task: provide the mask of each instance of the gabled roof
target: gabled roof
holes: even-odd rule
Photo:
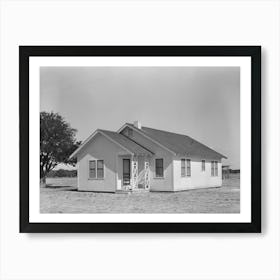
[[[121,127],[117,132],[112,131],[97,129],[92,135],[88,137],[76,151],[74,151],[70,157],[71,158],[76,156],[80,150],[84,148],[86,144],[92,140],[96,134],[100,133],[108,139],[118,145],[132,154],[144,155],[148,154],[150,155],[154,153],[142,145],[119,133],[127,126],[137,131],[143,135],[147,138],[169,151],[175,155],[182,156],[188,156],[193,157],[198,156],[207,159],[228,158],[205,145],[199,142],[188,136],[171,132],[145,127],[138,128],[131,123],[127,123]]]
[[[76,156],[86,145],[88,143],[95,137],[98,133],[101,134],[111,141],[118,145],[125,150],[132,154],[143,155],[149,155],[153,154],[153,153],[144,147],[140,145],[119,133],[111,131],[98,129],[84,141],[80,147],[73,152],[70,156],[70,158],[72,158]]]
[[[136,130],[150,138],[159,143],[163,146],[172,151],[177,155],[198,156],[206,158],[228,158],[205,145],[188,136],[161,130],[151,128],[147,127],[142,127],[139,129],[130,123],[126,123],[127,126]]]
[[[153,154],[153,152],[133,141],[127,137],[123,136],[123,135],[116,132],[105,130],[98,130],[102,132],[110,138],[124,147],[131,152],[131,153],[140,155],[141,154],[145,155],[146,154]]]

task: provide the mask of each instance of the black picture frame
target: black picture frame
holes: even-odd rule
[[[250,233],[257,233],[261,232],[261,46],[19,46],[19,106],[20,128],[20,232],[25,233],[137,233]],[[29,58],[33,56],[219,56],[246,56],[251,57],[251,183],[251,223],[56,223],[33,223],[29,221]]]

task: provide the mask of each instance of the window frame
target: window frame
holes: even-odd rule
[[[105,164],[104,159],[90,159],[88,162],[88,179],[91,180],[104,180],[105,178]],[[95,176],[93,177],[91,177],[90,170],[91,170],[90,167],[90,162],[95,162]],[[99,162],[102,161],[103,163],[102,167],[103,173],[103,177],[98,177],[98,169],[102,169],[100,168],[98,168],[98,162]]]
[[[185,158],[181,158],[181,172],[181,177],[186,177],[187,172],[186,171],[186,159]],[[184,161],[184,167],[182,164]],[[183,171],[184,169],[184,172],[182,172]]]
[[[187,177],[191,177],[191,159],[188,159],[187,157],[186,162],[186,175]]]
[[[218,177],[218,161],[214,161],[214,171],[215,177]]]
[[[164,158],[155,158],[155,177],[156,179],[160,179],[164,178]],[[161,166],[162,170],[162,176],[157,176],[157,162],[158,160],[162,160],[162,168]]]
[[[100,160],[96,160],[96,179],[104,179],[105,175],[104,160],[98,159]],[[100,170],[102,170],[102,175],[103,175],[102,177],[98,177],[98,170],[102,169]],[[99,162],[102,162],[102,168],[99,168],[98,165]]]
[[[88,163],[88,170],[89,174],[88,175],[89,179],[96,179],[97,177],[96,178],[97,174],[97,171],[96,160],[89,160]],[[94,169],[92,168],[91,167],[91,163],[93,162],[95,167],[94,168],[95,172],[94,170],[94,175],[92,178],[91,173],[91,169]]]
[[[201,168],[201,172],[205,172],[206,170],[206,160],[202,159],[204,160],[201,160],[201,165],[202,163]]]
[[[216,160],[212,161],[211,162],[211,177],[216,177],[220,176],[218,174],[218,161],[214,161]]]

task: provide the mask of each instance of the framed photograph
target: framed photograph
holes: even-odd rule
[[[196,232],[261,232],[261,46],[19,46],[20,110],[20,232],[133,232],[137,233]]]

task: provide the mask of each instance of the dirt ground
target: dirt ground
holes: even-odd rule
[[[82,192],[77,192],[77,178],[47,178],[47,187],[40,189],[40,209],[41,213],[240,213],[240,182],[239,175],[223,181],[223,185],[221,188],[199,189],[173,193],[152,192],[125,194]]]

